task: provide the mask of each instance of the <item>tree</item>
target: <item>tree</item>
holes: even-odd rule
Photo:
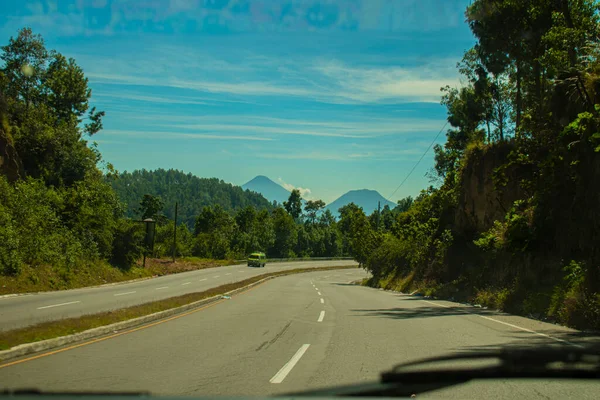
[[[393,210],[399,213],[401,213],[409,210],[409,209],[412,205],[414,202],[414,200],[411,195],[404,198],[399,200],[398,200],[396,208]]]
[[[195,228],[196,242],[194,252],[196,256],[221,259],[227,258],[230,255],[231,245],[238,232],[237,226],[234,220],[221,206],[217,205],[213,207],[205,206],[196,220]]]
[[[287,212],[295,219],[293,220],[298,220],[302,214],[302,200],[300,192],[298,189],[293,189],[287,201],[284,202],[284,207]]]
[[[312,200],[308,200],[305,205],[304,210],[307,212],[310,222],[313,223],[315,222],[318,212],[325,207],[326,203],[321,200],[317,200],[313,201]]]
[[[297,227],[293,217],[285,210],[281,208],[276,208],[273,212],[272,216],[273,222],[273,227],[275,238],[273,245],[269,252],[274,257],[278,257],[285,258],[294,256],[293,248],[294,248],[297,242],[298,233],[297,232]]]
[[[101,119],[104,113],[93,110],[90,124],[81,125],[81,118],[88,109],[91,93],[82,70],[72,58],[68,60],[57,51],[48,51],[41,36],[34,34],[28,27],[19,31],[17,38],[11,38],[8,45],[2,47],[1,58],[4,64],[0,71],[0,92],[5,93],[9,118],[15,148],[23,165],[25,175],[44,179],[47,184],[55,186],[69,186],[84,179],[89,172],[95,170],[100,158],[99,152],[89,148],[83,137],[84,133],[90,134],[95,133],[102,127]]]
[[[381,213],[381,218],[383,229],[383,230],[388,232],[392,230],[395,220],[395,210],[391,210],[389,206],[389,205],[386,204],[382,210]],[[403,200],[399,200],[399,202],[401,201]]]
[[[4,63],[2,70],[5,77],[5,86],[1,89],[9,101],[9,112],[11,116],[11,124],[19,126],[24,122],[29,113],[29,108],[43,102],[43,84],[45,72],[49,55],[42,37],[38,34],[34,34],[30,28],[24,28],[19,31],[17,38],[10,37],[8,45],[2,47],[2,53],[0,57]]]
[[[141,216],[142,220],[149,218],[156,220],[159,218],[164,207],[164,204],[160,198],[156,196],[145,194],[139,205],[138,212]]]
[[[344,247],[346,252],[352,255],[360,264],[364,264],[367,260],[371,252],[376,246],[377,238],[372,228],[368,218],[360,207],[353,203],[344,206],[339,209],[340,215],[340,220],[338,225],[344,239]]]
[[[329,209],[328,209],[323,212],[319,218],[319,224],[323,226],[334,226],[336,221],[335,218],[332,213]]]
[[[246,233],[250,233],[254,227],[255,223],[256,223],[257,213],[255,208],[251,206],[248,206],[237,212],[235,216],[235,220],[241,232]]]

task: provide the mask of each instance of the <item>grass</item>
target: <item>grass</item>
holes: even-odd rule
[[[335,267],[311,268],[301,268],[264,274],[237,282],[223,285],[200,292],[192,293],[117,310],[81,316],[76,318],[72,318],[42,323],[23,328],[0,332],[0,350],[5,350],[21,344],[35,342],[64,336],[115,323],[178,307],[221,294],[246,286],[268,277],[287,275],[308,272],[355,268],[357,266],[333,266]]]
[[[0,295],[8,294],[63,290],[100,285],[156,276],[160,276],[194,270],[232,265],[235,261],[227,260],[215,260],[190,257],[178,259],[174,263],[169,259],[147,259],[145,268],[140,264],[128,270],[118,269],[103,261],[89,262],[70,270],[60,270],[47,265],[34,267],[24,266],[19,276],[0,276]]]

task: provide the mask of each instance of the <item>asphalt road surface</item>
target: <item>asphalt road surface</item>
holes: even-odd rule
[[[212,268],[164,276],[135,282],[72,290],[40,293],[20,296],[0,298],[0,330],[7,330],[27,326],[32,324],[122,308],[194,292],[202,291],[225,284],[236,282],[258,275],[279,271],[300,268],[312,268],[358,264],[351,260],[320,260],[318,261],[303,261],[280,263],[269,263],[263,268],[248,267],[244,265],[240,265]]]
[[[33,387],[48,390],[93,390],[116,391],[146,390],[152,393],[189,396],[226,395],[268,395],[376,380],[381,372],[398,363],[463,350],[473,350],[517,345],[534,346],[549,344],[568,347],[596,339],[582,336],[576,331],[524,318],[502,314],[440,300],[430,300],[348,284],[366,274],[358,269],[307,273],[270,280],[248,291],[181,316],[133,330],[116,333],[102,339],[44,354],[0,364],[0,384],[10,388]],[[471,383],[418,397],[441,398],[553,398],[598,399],[600,383],[587,382],[509,381],[503,380]]]

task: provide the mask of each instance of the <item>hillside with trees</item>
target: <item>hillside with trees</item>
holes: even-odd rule
[[[273,208],[272,204],[258,193],[248,191],[215,178],[199,178],[193,174],[171,169],[167,170],[159,169],[153,171],[141,170],[136,170],[132,172],[124,172],[118,175],[117,179],[108,179],[121,201],[125,206],[125,215],[130,218],[140,217],[139,206],[140,201],[146,194],[158,197],[162,203],[161,209],[165,217],[173,221],[174,217],[175,202],[178,204],[178,221],[186,223],[190,230],[194,228],[195,219],[205,206],[219,206],[226,211],[233,213],[250,206],[260,210],[264,209],[269,210]]]
[[[369,230],[364,217],[359,215],[358,246],[352,248],[353,254],[375,275],[369,284],[408,291],[419,290],[426,294],[464,300],[582,328],[600,328],[600,252],[597,245],[600,228],[600,105],[600,80],[598,3],[594,1],[476,0],[467,7],[465,17],[477,42],[456,66],[466,84],[458,88],[442,88],[442,103],[447,108],[449,128],[445,145],[435,147],[435,171],[443,184],[423,191],[407,211],[399,214],[391,224],[377,230]]]

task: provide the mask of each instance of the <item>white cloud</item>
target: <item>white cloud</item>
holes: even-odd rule
[[[207,131],[221,131],[248,132],[265,133],[287,135],[301,135],[327,137],[352,138],[368,138],[372,136],[367,135],[343,133],[344,132],[329,132],[317,129],[311,130],[293,129],[287,128],[256,125],[226,124],[203,124],[181,125],[163,125],[169,127],[169,126],[184,129],[189,129]]]
[[[208,56],[200,61],[191,61],[183,55],[166,49],[166,55],[147,56],[144,52],[133,54],[131,60],[118,59],[98,61],[88,57],[83,58],[85,65],[90,65],[87,74],[91,81],[107,84],[123,84],[156,87],[167,87],[195,90],[199,92],[240,96],[272,96],[302,98],[324,103],[339,104],[351,104],[425,102],[440,103],[440,88],[446,85],[459,85],[458,75],[454,67],[456,60],[448,58],[413,61],[410,66],[375,67],[371,66],[349,66],[338,60],[260,58],[250,67],[246,67],[246,60],[253,57],[241,57],[235,63]],[[276,62],[289,64],[284,67],[275,67]]]
[[[410,118],[370,118],[360,117],[359,121],[345,120],[319,120],[284,118],[266,117],[254,115],[209,115],[199,116],[163,114],[145,115],[134,111],[119,114],[125,118],[139,120],[150,121],[157,126],[182,129],[263,133],[278,135],[301,135],[365,139],[382,136],[438,131],[445,121],[440,119]],[[219,123],[222,121],[239,121],[236,123]]]
[[[358,102],[370,103],[385,102],[403,99],[412,101],[440,103],[440,88],[446,85],[453,85],[458,84],[458,76],[455,69],[446,67],[455,65],[449,60],[434,60],[410,68],[404,67],[349,67],[337,61],[332,61],[316,65],[313,69],[317,72],[326,77],[330,84],[338,89],[338,96]]]
[[[291,192],[293,190],[298,190],[300,193],[302,198],[305,199],[312,199],[311,194],[311,190],[307,188],[297,187],[291,184],[287,183],[280,177],[278,179],[279,184],[285,188],[287,190]]]

